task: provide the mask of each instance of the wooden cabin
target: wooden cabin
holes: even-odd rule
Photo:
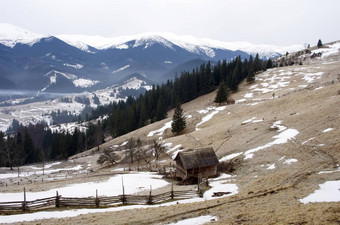
[[[206,177],[213,177],[217,175],[217,166],[219,162],[213,148],[209,147],[208,148],[194,149],[190,149],[186,151],[179,152],[175,157],[176,165],[176,176],[181,178],[185,180],[191,177],[196,177],[200,176],[201,178]]]

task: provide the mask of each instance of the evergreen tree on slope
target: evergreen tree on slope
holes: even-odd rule
[[[214,102],[219,103],[220,106],[223,102],[226,102],[228,97],[228,93],[225,85],[223,81],[221,82],[216,95]]]
[[[178,104],[175,109],[174,112],[173,119],[172,119],[173,121],[171,125],[172,129],[172,132],[176,134],[177,135],[186,128],[186,123],[185,116],[183,114],[183,110],[179,104]]]

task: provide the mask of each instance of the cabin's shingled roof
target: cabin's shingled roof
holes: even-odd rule
[[[213,148],[209,147],[208,148],[194,149],[188,149],[190,150],[180,152],[176,155],[175,160],[177,161],[178,157],[179,158],[184,168],[185,169],[189,169],[198,168],[217,165],[219,162]]]

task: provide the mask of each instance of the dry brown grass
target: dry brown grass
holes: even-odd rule
[[[340,203],[316,203],[302,204],[299,200],[314,192],[320,184],[330,180],[340,180],[340,172],[321,174],[317,172],[339,168],[340,154],[340,83],[338,79],[340,68],[340,55],[330,57],[328,61],[317,59],[309,62],[302,66],[295,66],[272,69],[268,74],[272,75],[281,70],[286,71],[297,71],[302,67],[311,72],[325,72],[321,79],[315,80],[306,87],[298,87],[307,82],[298,77],[291,76],[289,86],[275,91],[276,98],[272,99],[272,93],[254,94],[255,99],[261,98],[256,105],[249,105],[250,101],[227,106],[225,110],[218,113],[210,120],[198,127],[202,130],[195,131],[195,127],[203,116],[196,111],[209,106],[216,106],[213,102],[215,93],[210,93],[182,106],[185,114],[194,116],[187,121],[188,126],[184,134],[179,136],[173,136],[169,130],[163,134],[163,140],[174,145],[181,144],[185,149],[206,146],[213,146],[219,158],[234,153],[242,152],[265,144],[273,141],[273,136],[278,134],[277,130],[270,128],[274,121],[281,121],[285,127],[298,130],[299,134],[292,140],[285,144],[275,145],[257,152],[252,159],[244,159],[240,156],[241,163],[234,172],[235,176],[231,182],[237,184],[239,188],[239,193],[231,197],[226,197],[201,203],[181,204],[165,207],[129,210],[125,210],[117,212],[88,214],[72,218],[43,220],[38,223],[46,224],[163,224],[201,215],[213,215],[219,218],[217,224],[340,224]],[[121,143],[133,136],[145,140],[159,137],[146,138],[150,131],[158,129],[171,119],[172,111],[168,119],[155,123],[131,133],[105,143],[101,148],[108,148],[113,145]],[[244,83],[240,87],[240,91],[231,96],[236,100],[242,99],[245,94],[251,91],[250,86]],[[253,117],[264,120],[262,122],[242,124],[242,122]],[[298,159],[290,165],[283,163],[285,159]],[[268,165],[275,163],[275,169],[267,170]],[[332,132],[321,132],[328,128],[333,128]],[[262,83],[257,80],[253,85]],[[319,87],[324,88],[314,90]],[[96,173],[104,172],[100,170]]]

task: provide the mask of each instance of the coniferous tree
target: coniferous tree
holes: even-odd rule
[[[164,104],[164,100],[162,96],[160,96],[158,100],[157,106],[156,109],[156,121],[158,121],[164,119],[166,116],[166,106]]]
[[[29,133],[27,128],[25,128],[25,133],[23,145],[24,151],[27,157],[26,159],[26,163],[31,163],[39,161],[38,159],[38,155],[35,148],[33,141]]]
[[[7,143],[5,143],[4,136],[4,135],[0,130],[0,163],[3,163],[3,165],[8,166],[9,166],[11,170],[13,170],[14,158],[15,158],[14,153],[14,142],[13,138],[9,137],[11,136],[9,134],[7,138]]]
[[[16,136],[15,144],[13,145],[15,149],[15,162],[17,167],[21,166],[26,160],[27,155],[25,153],[23,147],[23,141],[21,133],[19,132]]]
[[[269,59],[268,61],[267,59],[266,68],[267,69],[269,69],[273,67],[273,63],[271,59]]]
[[[253,83],[255,81],[255,77],[254,68],[253,64],[249,66],[251,67],[249,68],[247,77],[246,82],[249,83]]]
[[[2,131],[0,131],[0,165],[6,165],[6,161],[4,153],[5,152],[5,148],[7,147],[4,139],[4,135]]]
[[[260,61],[259,56],[257,53],[254,61],[254,73],[255,73],[262,70],[261,59]]]
[[[214,102],[219,103],[220,106],[223,102],[226,102],[228,97],[228,93],[224,83],[223,81],[221,82],[216,95]]]
[[[178,104],[175,109],[174,112],[173,119],[172,119],[173,121],[171,125],[172,129],[170,130],[177,135],[181,132],[186,128],[186,123],[185,116],[183,114],[183,110],[179,104]]]

